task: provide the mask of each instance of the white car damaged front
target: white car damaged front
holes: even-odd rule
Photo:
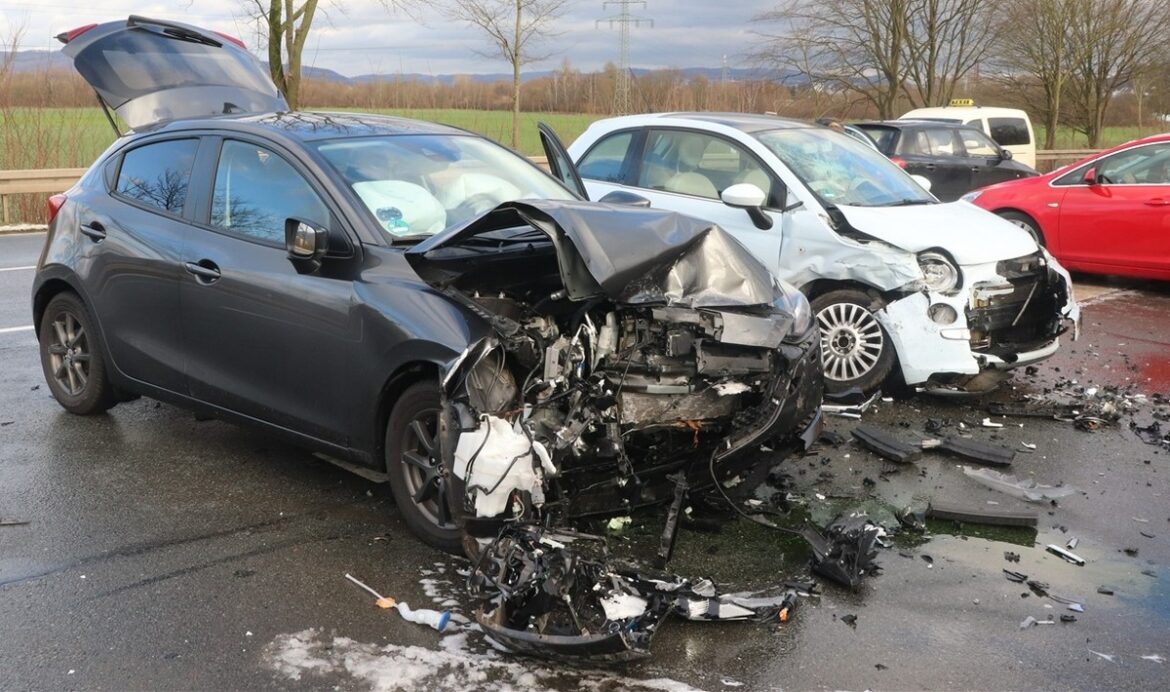
[[[874,299],[871,312],[894,346],[904,383],[925,390],[981,392],[993,388],[1003,379],[1005,370],[1038,362],[1057,352],[1060,335],[1071,328],[1076,339],[1080,317],[1068,272],[1025,232],[964,202],[900,207],[894,215],[891,208],[839,206],[829,213],[829,224],[844,243],[819,243],[818,256],[811,266],[832,267],[819,278],[858,282],[867,286]],[[827,361],[841,340],[830,333],[824,338]]]

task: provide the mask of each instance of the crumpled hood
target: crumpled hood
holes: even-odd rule
[[[1024,256],[1037,252],[1038,248],[1027,232],[989,212],[965,202],[958,202],[899,207],[872,207],[838,206],[839,210],[856,230],[900,248],[915,253],[935,247],[945,248],[960,265],[980,264]]]
[[[438,288],[457,282],[468,266],[468,251],[474,247],[483,261],[491,261],[484,248],[530,227],[546,235],[555,248],[559,272],[569,298],[577,301],[603,295],[624,304],[665,304],[687,307],[731,307],[770,306],[784,296],[781,287],[762,263],[718,225],[668,211],[577,201],[528,200],[505,203],[462,226],[452,227],[420,243],[406,253],[407,260],[423,280]]]

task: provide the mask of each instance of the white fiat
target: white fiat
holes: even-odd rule
[[[725,228],[764,261],[778,277],[797,286],[809,297],[820,325],[827,392],[837,395],[874,391],[884,383],[929,390],[979,392],[994,389],[1007,369],[1041,361],[1057,351],[1061,334],[1078,324],[1079,314],[1068,273],[1023,230],[965,202],[941,203],[916,181],[882,155],[847,136],[816,125],[764,115],[704,113],[671,113],[610,118],[596,122],[567,149],[592,200],[620,190],[648,199],[651,205],[709,220]]]

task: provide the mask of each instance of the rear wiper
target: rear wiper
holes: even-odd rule
[[[184,26],[164,20],[151,19],[137,15],[130,15],[126,24],[131,27],[156,27],[161,29],[163,34],[172,38],[214,47],[220,47],[224,44],[213,37],[192,30]]]

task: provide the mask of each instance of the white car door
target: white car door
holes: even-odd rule
[[[755,157],[737,143],[713,134],[691,130],[647,128],[643,130],[623,130],[604,136],[582,156],[577,165],[591,199],[596,200],[617,189],[647,198],[653,208],[667,209],[713,222],[731,233],[774,272],[778,269],[783,233],[783,216],[777,208],[783,196],[773,193],[783,188]],[[749,182],[763,189],[768,200],[762,214],[773,223],[767,230],[757,227],[746,210],[725,205],[720,199],[719,194],[730,185]]]

